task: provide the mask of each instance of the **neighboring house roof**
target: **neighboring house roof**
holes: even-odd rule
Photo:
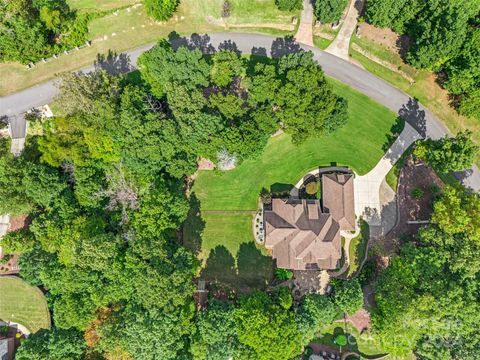
[[[3,338],[5,339],[0,339],[0,360],[13,360],[14,350],[14,339],[12,338]]]
[[[353,175],[349,174],[344,175],[330,174],[322,176],[323,211],[319,200],[281,199],[272,199],[271,209],[264,209],[265,243],[266,248],[272,250],[272,255],[277,261],[277,267],[297,270],[320,269],[335,269],[341,257],[341,243],[340,230],[355,230],[355,222],[353,188]]]
[[[336,221],[340,224],[341,230],[354,231],[355,229],[354,193],[354,178],[352,174],[324,174],[322,177],[322,199],[324,211],[332,214],[335,221]]]

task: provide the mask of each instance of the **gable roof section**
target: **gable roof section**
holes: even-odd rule
[[[332,214],[334,220],[338,222],[342,230],[352,231],[355,230],[354,194],[354,178],[352,174],[324,174],[322,177],[322,192],[323,210],[328,213]]]
[[[340,233],[340,227],[330,214],[322,213],[319,200],[298,200],[272,199],[272,210],[265,210],[264,215],[266,236],[265,243],[266,248],[271,249],[273,257],[277,260],[278,267],[300,270],[311,269],[331,269],[335,268],[341,256]]]

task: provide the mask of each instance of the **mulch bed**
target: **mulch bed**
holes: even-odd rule
[[[433,203],[436,196],[438,196],[444,185],[433,169],[428,166],[423,162],[415,159],[411,154],[406,160],[404,165],[400,171],[397,195],[399,208],[399,220],[397,225],[385,238],[381,240],[382,252],[386,255],[392,254],[398,251],[402,239],[415,238],[420,228],[425,225],[419,224],[408,224],[409,221],[429,220],[433,211]],[[413,193],[416,188],[420,190],[424,193],[419,197],[415,197]]]

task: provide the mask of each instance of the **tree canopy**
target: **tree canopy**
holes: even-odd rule
[[[179,0],[143,0],[146,10],[148,15],[152,17],[156,20],[162,21],[166,20],[171,17],[177,6],[178,6]]]
[[[332,23],[336,22],[340,20],[348,4],[348,0],[315,0],[315,14],[319,20],[323,23]]]
[[[451,171],[462,171],[472,167],[475,158],[480,148],[474,144],[471,138],[471,132],[467,131],[458,133],[455,137],[447,137],[437,140],[428,140],[419,145],[415,150],[415,154],[424,159],[434,168],[442,173],[447,173]]]
[[[375,331],[380,338],[384,349],[394,356],[406,355],[413,350],[424,359],[449,359],[453,358],[474,359],[480,346],[479,338],[475,333],[475,325],[479,320],[478,276],[480,268],[476,255],[478,251],[480,235],[479,230],[479,212],[480,200],[477,195],[460,188],[447,187],[440,199],[435,202],[431,224],[419,232],[419,244],[409,243],[403,247],[400,256],[393,258],[389,267],[381,273],[375,285],[378,309],[373,318]]]
[[[285,11],[300,10],[303,8],[302,0],[275,0],[275,2],[279,10]]]
[[[23,63],[27,63],[47,57],[64,50],[69,50],[76,46],[85,43],[88,27],[89,15],[77,15],[75,11],[71,10],[65,0],[54,1],[44,0],[12,0],[0,2],[0,45],[0,61],[17,61]]]
[[[0,212],[27,215],[32,224],[26,229],[15,231],[5,237],[5,249],[20,254],[21,275],[28,283],[46,288],[55,328],[35,335],[23,342],[18,358],[73,359],[87,358],[184,359],[218,359],[228,357],[267,359],[289,359],[300,354],[306,340],[299,331],[299,319],[288,287],[269,293],[254,292],[228,304],[214,302],[196,317],[193,295],[195,290],[193,279],[198,273],[198,260],[179,240],[180,229],[190,209],[186,179],[196,171],[198,158],[204,156],[215,160],[220,152],[241,161],[260,153],[271,135],[280,128],[291,134],[294,142],[301,142],[312,136],[327,135],[347,121],[347,102],[335,94],[311,53],[300,52],[273,59],[244,58],[232,50],[224,50],[207,54],[185,46],[175,49],[163,41],[141,57],[138,77],[133,82],[131,76],[110,74],[98,68],[92,73],[63,75],[57,104],[64,113],[43,123],[42,135],[28,137],[26,150],[20,156],[12,157],[4,140],[0,144]],[[308,308],[300,318],[310,335],[318,324],[307,317],[314,316],[318,321],[331,322],[333,313],[321,315],[319,309]],[[54,26],[57,20],[50,18],[48,26]]]
[[[479,41],[478,18],[480,11],[480,2],[467,0],[436,0],[432,1],[422,0],[369,0],[367,4],[366,17],[369,22],[379,27],[389,27],[398,32],[410,36],[413,45],[408,49],[406,60],[416,67],[430,69],[447,75],[446,79],[442,81],[444,86],[455,98],[453,103],[461,114],[472,117],[480,118],[480,113],[477,106],[480,102],[480,83],[478,73],[478,55]]]

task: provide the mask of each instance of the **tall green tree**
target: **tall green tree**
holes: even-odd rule
[[[378,311],[373,314],[374,329],[381,342],[384,349],[393,355],[402,356],[414,350],[425,359],[466,357],[473,359],[480,342],[477,336],[473,335],[475,331],[475,323],[479,318],[478,277],[480,266],[475,257],[479,247],[478,216],[478,209],[480,202],[477,194],[473,194],[463,189],[456,189],[447,187],[443,195],[434,205],[434,211],[431,225],[420,231],[418,244],[410,243],[403,247],[400,256],[393,258],[388,268],[381,273],[375,285]]]
[[[211,70],[211,76],[212,82],[216,85],[220,87],[225,87],[231,84],[235,77],[239,77],[245,74],[245,69],[244,63],[239,54],[230,50],[222,50],[213,55],[212,59],[213,63]]]
[[[341,312],[349,315],[353,315],[355,313],[363,307],[363,294],[361,286],[357,278],[352,280],[344,281],[339,281],[335,286],[334,302]]]
[[[389,27],[396,31],[396,32],[403,33],[407,30],[409,22],[416,16],[424,4],[424,0],[369,0],[366,7],[365,15],[368,22],[376,26],[383,27]]]
[[[16,352],[15,358],[19,360],[55,360],[59,359],[72,360],[79,360],[84,359],[86,347],[86,345],[83,340],[82,333],[74,330],[63,330],[55,328],[50,330],[42,330],[29,336],[22,344]]]
[[[459,132],[455,137],[447,137],[437,140],[428,140],[419,146],[415,151],[416,155],[424,159],[437,170],[443,173],[447,173],[451,171],[460,171],[465,170],[471,167],[477,153],[478,153],[479,147],[473,143],[471,136],[471,131]]]
[[[195,360],[221,360],[231,358],[236,358],[239,354],[239,342],[235,326],[234,309],[232,305],[215,300],[209,303],[208,308],[202,311],[198,316],[196,322],[196,331],[192,337],[191,352]]]
[[[235,311],[236,327],[239,341],[253,351],[254,357],[258,359],[289,359],[301,353],[301,348],[300,344],[301,338],[299,331],[294,318],[294,314],[276,303],[265,293],[256,292],[240,299],[239,307]]]
[[[339,103],[339,98],[333,92],[331,87],[327,82],[321,68],[313,59],[313,54],[308,52],[302,52],[284,56],[280,59],[278,67],[283,83],[278,92],[278,104],[280,108],[276,114],[284,126],[285,131],[292,134],[292,142],[301,143],[309,137],[334,131],[346,123],[345,111],[338,107],[346,107],[346,102]],[[335,122],[336,115],[342,116],[339,122]],[[332,121],[337,123],[332,127]]]
[[[315,0],[315,14],[319,20],[323,23],[333,23],[339,21],[348,4],[348,0]]]
[[[424,68],[437,69],[450,59],[454,57],[458,54],[465,39],[469,28],[468,23],[471,18],[477,15],[480,10],[480,2],[467,0],[432,0],[426,2],[425,5],[415,18],[413,23],[408,32],[415,39],[414,44],[410,49],[407,58],[415,67]],[[442,43],[442,47],[437,45]]]
[[[307,294],[303,299],[301,304],[297,312],[296,317],[300,332],[302,335],[303,343],[308,343],[327,326],[331,324],[340,314],[340,310],[331,299],[326,296],[315,294]]]

